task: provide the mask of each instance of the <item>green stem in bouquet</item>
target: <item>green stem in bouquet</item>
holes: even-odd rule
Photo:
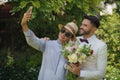
[[[71,72],[67,70],[66,79],[67,80],[77,80],[77,75],[76,75]]]

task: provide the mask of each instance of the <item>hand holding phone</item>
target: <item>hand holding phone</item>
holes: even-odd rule
[[[27,9],[27,13],[32,14],[33,6],[30,6],[28,10]]]
[[[26,13],[27,13],[27,14],[28,22],[32,16],[32,14],[33,6],[30,6]]]

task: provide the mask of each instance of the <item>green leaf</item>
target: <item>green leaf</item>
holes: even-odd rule
[[[40,1],[31,1],[31,2],[35,8],[40,8]]]
[[[26,5],[29,3],[26,1],[22,1],[21,3],[20,1],[20,6],[19,6],[22,10],[25,6],[26,8]]]

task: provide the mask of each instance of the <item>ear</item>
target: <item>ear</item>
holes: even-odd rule
[[[93,30],[94,33],[97,29],[94,25]]]

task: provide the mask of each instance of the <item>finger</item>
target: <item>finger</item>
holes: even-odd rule
[[[27,18],[27,19],[29,23],[30,18]]]
[[[44,39],[45,40],[47,40],[46,36]]]
[[[78,63],[71,63],[70,66],[75,67],[80,67],[80,64]]]
[[[50,38],[46,37],[42,38],[45,40],[50,40]]]
[[[50,38],[46,37],[46,40],[50,40]]]
[[[25,18],[29,18],[30,16],[30,14],[26,13],[24,15]]]
[[[76,65],[72,63],[70,64],[69,64],[72,68],[76,67]]]
[[[69,71],[73,72],[72,71],[72,68],[69,64],[68,67],[67,67]]]
[[[69,65],[68,70],[74,74],[75,72],[75,68],[73,68],[70,66]]]
[[[28,22],[31,18],[31,14],[27,13],[24,14],[24,19],[27,19]]]

